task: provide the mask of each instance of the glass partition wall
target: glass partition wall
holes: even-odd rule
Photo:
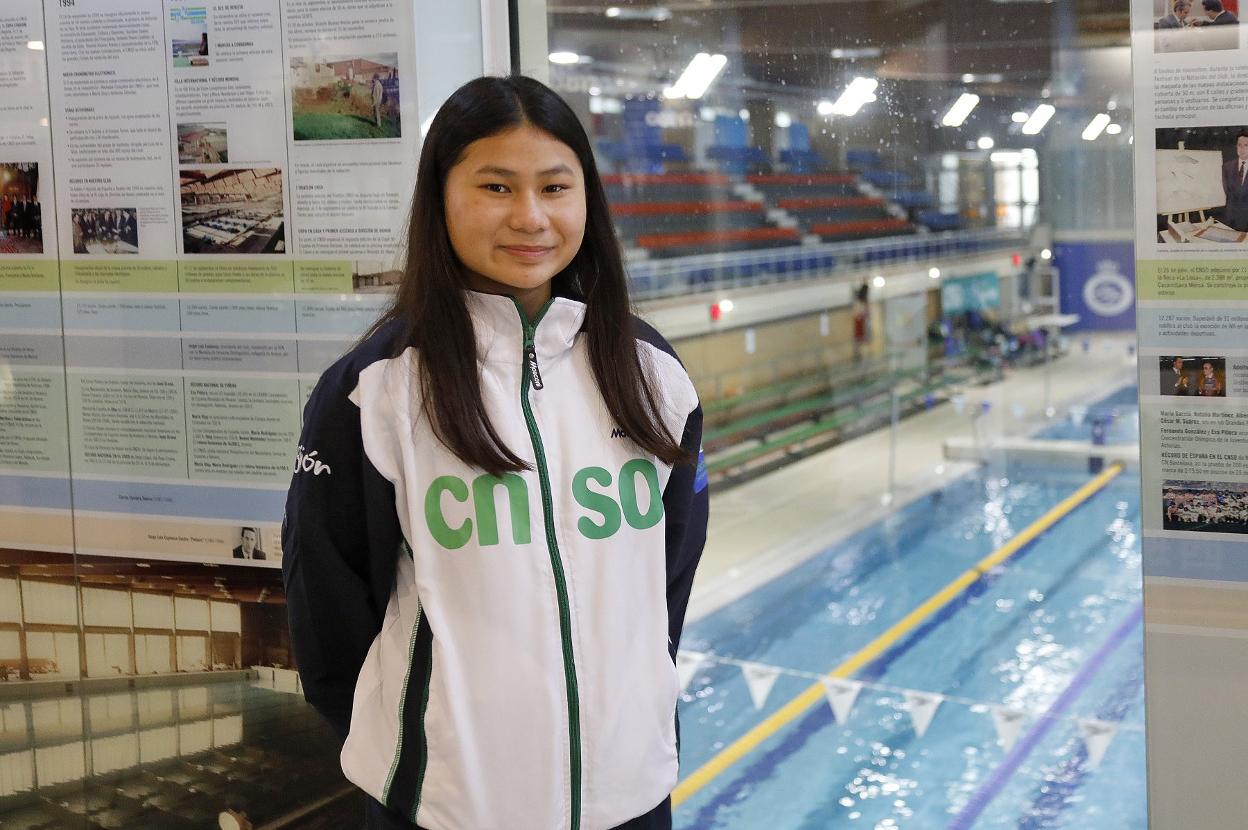
[[[594,140],[641,312],[673,341],[702,396],[713,498],[710,534],[680,650],[681,781],[674,795],[678,828],[1142,827],[1146,826],[1132,232],[1132,104],[1128,3],[960,2],[621,3],[550,0],[520,5],[519,66],[564,94]]]
[[[423,128],[458,83],[512,64],[558,89],[584,121],[606,183],[638,310],[675,345],[702,398],[713,519],[680,650],[681,781],[673,797],[678,828],[1145,827],[1133,284],[1130,65],[1126,3],[903,0],[857,5],[820,0],[647,3],[541,0],[455,4],[378,0],[359,3],[16,0],[0,18],[0,173],[0,826],[27,827],[353,827],[360,797],[337,770],[338,739],[302,698],[279,574],[281,503],[303,402],[319,374],[371,320],[397,281],[395,253]]]

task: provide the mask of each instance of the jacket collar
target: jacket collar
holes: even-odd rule
[[[467,306],[472,319],[480,358],[487,362],[505,362],[520,366],[524,348],[525,328],[521,309],[511,297],[468,290],[465,294]],[[583,325],[586,309],[584,302],[567,297],[554,296],[538,319],[534,332],[534,342],[539,360],[544,362],[571,349]]]

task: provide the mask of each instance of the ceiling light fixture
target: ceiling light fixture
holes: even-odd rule
[[[1096,140],[1109,124],[1111,119],[1109,115],[1105,113],[1098,113],[1088,124],[1083,131],[1081,135],[1082,139],[1089,141]]]
[[[694,100],[699,100],[727,64],[727,58],[722,54],[711,55],[703,52],[696,54],[675,83],[663,91],[663,97],[670,99],[686,98]]]
[[[873,58],[882,56],[882,49],[878,47],[863,47],[859,48],[835,48],[831,50],[830,55],[835,59],[839,59],[854,60],[860,58]]]
[[[962,93],[959,97],[949,108],[941,119],[941,125],[949,127],[960,127],[977,105],[980,99],[978,95],[971,93]]]
[[[1036,135],[1044,128],[1055,113],[1055,109],[1052,105],[1046,104],[1040,104],[1035,108],[1022,128],[1023,133],[1029,135]]]
[[[853,116],[867,103],[876,100],[874,93],[878,86],[878,80],[871,78],[859,77],[854,78],[846,87],[832,107],[832,114],[847,116]]]

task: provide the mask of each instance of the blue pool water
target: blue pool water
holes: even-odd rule
[[[1087,441],[1092,440],[1093,425],[1100,418],[1106,425],[1105,444],[1134,444],[1139,442],[1139,423],[1138,390],[1134,384],[1118,390],[1079,411],[1073,413],[1067,412],[1063,417],[1036,434],[1036,438],[1048,440],[1070,440]]]
[[[676,828],[935,830],[948,827],[1097,830],[1146,827],[1143,720],[1138,477],[1123,473],[958,599],[853,677],[866,682],[845,724],[837,724],[825,701],[807,709],[691,796],[676,810]],[[810,674],[831,671],[949,582],[1023,529],[1091,478],[1086,472],[1068,468],[1009,465],[970,473],[845,540],[738,601],[687,627],[681,649],[796,671],[780,675],[761,710],[754,707],[738,664],[711,661],[692,679],[680,703],[682,777],[688,775],[812,684]],[[1026,712],[1023,736],[1006,765],[988,707],[1002,704]],[[1090,763],[1080,735],[1079,719],[1103,720],[1119,730],[1098,767]],[[919,738],[904,707],[904,689],[945,695],[925,735]],[[1056,704],[1063,710],[1051,721],[1040,716]]]

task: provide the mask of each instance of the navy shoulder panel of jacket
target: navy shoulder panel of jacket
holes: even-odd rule
[[[362,663],[379,630],[394,585],[397,555],[402,541],[393,485],[372,466],[363,450],[359,408],[350,398],[365,367],[393,356],[400,326],[391,324],[356,346],[322,374],[304,409],[303,425],[282,526],[283,575],[292,645],[306,699],[332,723],[341,740],[349,729],[354,689]]]
[[[680,442],[683,449],[696,458],[696,463],[678,465],[673,469],[663,494],[666,523],[667,595],[669,623],[669,648],[674,660],[679,643],[696,568],[705,545],[709,512],[709,492],[702,442],[703,411],[700,402],[687,418]],[[679,361],[679,357],[669,342],[650,324],[634,315],[633,328],[635,338]]]

